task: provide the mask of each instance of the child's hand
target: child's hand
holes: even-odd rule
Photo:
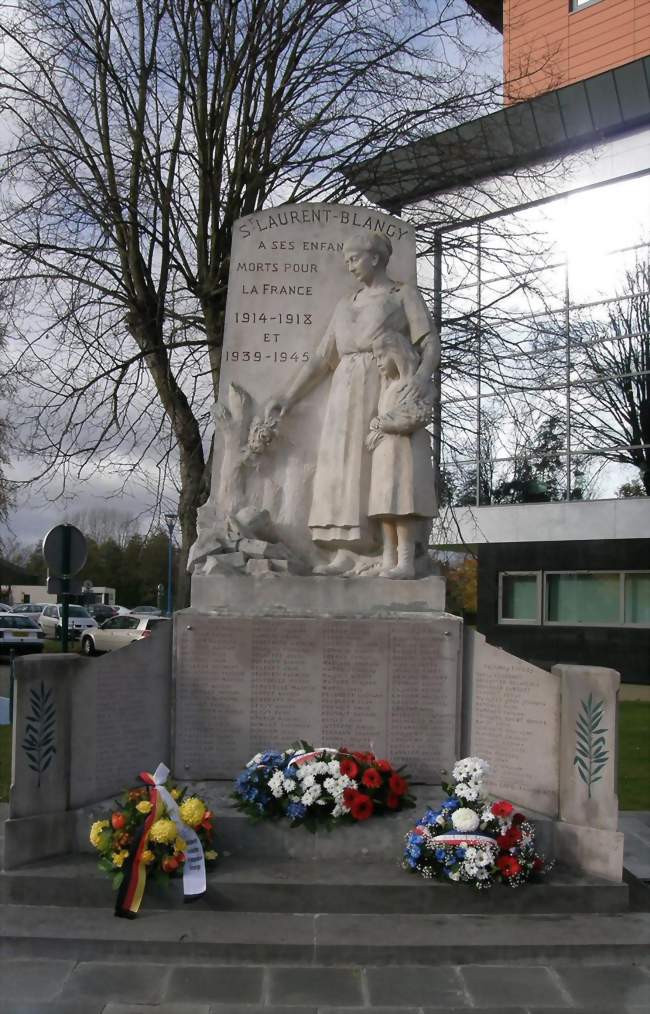
[[[370,431],[365,441],[367,449],[372,453],[381,441],[385,433],[379,427],[379,420],[375,417],[370,424]]]

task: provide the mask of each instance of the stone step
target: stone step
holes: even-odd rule
[[[469,887],[426,881],[401,869],[398,863],[373,862],[333,865],[298,860],[265,862],[226,856],[208,875],[207,894],[193,904],[193,910],[327,913],[550,913],[623,912],[629,908],[629,888],[627,883],[615,883],[577,875],[568,870],[555,869],[546,880],[516,890],[501,885],[479,892]],[[110,908],[114,900],[109,878],[98,869],[95,857],[82,855],[47,860],[0,874],[0,902],[7,904]],[[145,906],[148,911],[181,907],[183,903],[181,879],[171,881],[168,888],[149,886]]]
[[[650,913],[521,915],[335,914],[200,911],[189,905],[173,913],[144,909],[136,920],[115,919],[110,909],[69,908],[7,905],[0,910],[0,956],[23,958],[65,958],[73,954],[77,961],[182,961],[183,965],[207,963],[356,965],[546,963],[633,963],[647,957],[650,940]]]

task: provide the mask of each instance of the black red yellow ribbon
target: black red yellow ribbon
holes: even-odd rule
[[[115,916],[125,918],[135,918],[140,907],[147,879],[147,867],[142,857],[147,848],[151,827],[161,817],[164,810],[164,803],[153,776],[145,771],[138,776],[149,788],[149,800],[152,804],[152,808],[130,845],[129,854],[124,863],[123,870],[124,875],[117,893],[115,909]]]

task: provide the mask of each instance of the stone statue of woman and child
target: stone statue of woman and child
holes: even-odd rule
[[[222,523],[219,548],[233,549],[237,537],[261,538],[271,519],[245,500],[246,468],[266,454],[273,443],[281,442],[295,406],[319,385],[329,382],[314,473],[308,522],[311,538],[326,561],[309,569],[312,574],[412,579],[419,573],[430,573],[426,551],[431,520],[438,512],[430,438],[426,428],[431,423],[434,395],[432,376],[439,363],[439,339],[423,297],[415,286],[392,280],[387,270],[392,251],[391,240],[382,233],[361,231],[343,244],[344,263],[357,284],[338,301],[321,341],[284,389],[270,398],[253,419],[241,412],[247,396],[240,388],[230,392],[231,410],[216,407],[215,422],[233,432],[233,417],[239,417],[239,430],[230,465],[221,466],[219,498],[229,501],[230,547],[225,547]],[[209,553],[209,539],[202,535],[200,518],[199,538],[190,559],[194,567],[210,574],[210,567],[223,571],[229,560]],[[427,563],[420,571],[418,557]]]

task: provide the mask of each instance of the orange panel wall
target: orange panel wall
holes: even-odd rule
[[[583,79],[650,54],[650,0],[601,0],[577,11],[570,11],[570,0],[504,0],[504,76],[508,102],[519,101]]]

